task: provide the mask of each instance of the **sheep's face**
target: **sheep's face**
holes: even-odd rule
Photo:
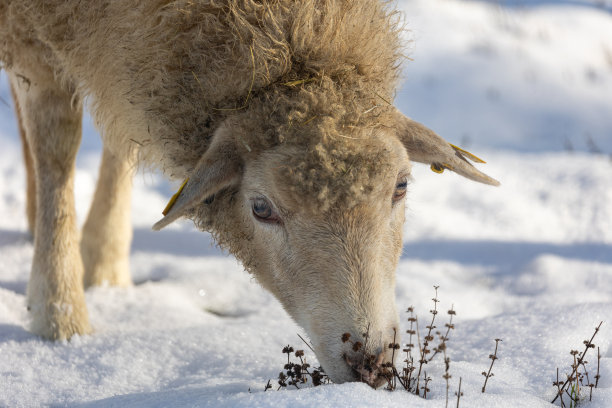
[[[476,156],[448,143],[429,129],[397,113],[392,127],[372,127],[346,135],[317,132],[318,138],[294,138],[292,142],[278,142],[274,147],[251,149],[234,124],[219,128],[206,152],[194,168],[184,189],[168,213],[153,228],[158,229],[185,215],[193,219],[200,228],[211,231],[221,245],[228,248],[262,284],[278,298],[290,314],[308,333],[322,366],[333,381],[342,382],[363,379],[373,386],[384,381],[377,370],[369,371],[363,366],[364,356],[374,356],[375,366],[391,359],[389,345],[399,324],[394,300],[395,270],[402,247],[402,225],[404,221],[404,198],[410,171],[409,154],[411,160],[430,164],[435,171],[450,169],[470,179],[487,184],[498,185],[497,181],[475,169],[467,160],[482,162]],[[343,333],[351,334],[351,342],[342,342]],[[351,346],[360,341],[364,346],[356,352]]]
[[[363,376],[371,385],[381,385],[375,373],[369,377],[360,366],[364,352],[391,361],[389,347],[399,323],[395,303],[395,271],[402,247],[402,227],[404,220],[404,203],[411,168],[406,151],[398,140],[381,132],[350,148],[363,154],[352,155],[350,160],[376,158],[376,163],[350,163],[334,162],[335,167],[346,167],[341,171],[323,168],[331,163],[329,158],[312,160],[313,153],[283,146],[259,155],[254,161],[245,163],[238,204],[245,229],[251,231],[248,252],[254,255],[247,265],[262,284],[278,298],[289,313],[308,333],[318,358],[326,372],[334,382],[354,381]],[[313,162],[304,170],[320,182],[320,188],[306,180],[307,186],[296,185],[292,177],[296,161]],[[358,353],[352,350],[353,343],[359,341],[366,345]],[[351,341],[342,343],[343,333],[351,333]],[[358,171],[357,167],[373,167],[374,171]],[[350,184],[332,178],[343,177],[351,180]],[[332,192],[325,190],[334,188],[345,190]],[[367,342],[362,335],[368,332]]]

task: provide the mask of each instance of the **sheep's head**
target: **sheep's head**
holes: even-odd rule
[[[334,382],[364,380],[376,387],[385,380],[378,376],[377,364],[391,360],[390,344],[399,325],[395,303],[395,270],[401,253],[405,195],[410,177],[411,159],[428,163],[438,169],[447,168],[481,182],[496,184],[494,180],[479,172],[464,159],[462,153],[426,128],[396,113],[394,123],[360,129],[313,143],[282,143],[262,151],[248,145],[233,126],[224,126],[218,130],[210,147],[198,165],[172,209],[154,228],[158,229],[187,214],[202,228],[211,231],[222,245],[227,246],[257,278],[260,283],[277,297],[289,313],[308,333],[322,367]],[[365,355],[378,357],[373,367],[363,367]],[[350,333],[353,343],[341,341],[343,333]],[[357,350],[351,346],[360,341],[364,346]]]

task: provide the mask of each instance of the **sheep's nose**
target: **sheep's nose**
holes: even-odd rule
[[[344,356],[347,364],[352,368],[356,381],[360,381],[366,383],[372,387],[377,388],[389,381],[392,375],[392,371],[388,368],[384,366],[385,362],[385,353],[384,351],[375,356],[362,353],[355,354],[350,357],[346,355]]]

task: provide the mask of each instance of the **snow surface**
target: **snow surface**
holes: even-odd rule
[[[553,397],[556,367],[563,373],[569,371],[570,349],[580,349],[600,320],[605,322],[594,343],[601,347],[601,381],[584,407],[612,407],[612,182],[612,8],[609,1],[591,0],[489,1],[417,0],[399,2],[407,17],[410,63],[406,64],[405,84],[397,97],[397,105],[410,116],[434,128],[452,142],[462,144],[489,162],[481,168],[503,182],[499,189],[478,185],[451,174],[435,175],[424,166],[415,166],[408,202],[404,253],[397,272],[397,304],[403,310],[412,304],[423,319],[430,308],[434,285],[440,285],[441,311],[453,305],[458,312],[448,351],[451,358],[451,397],[462,377],[461,407],[545,407]],[[303,347],[296,333],[302,333],[272,296],[262,290],[233,258],[218,251],[207,234],[197,232],[185,221],[157,234],[149,229],[175,188],[156,175],[140,174],[136,177],[133,205],[135,234],[131,262],[135,286],[129,289],[97,288],[85,293],[95,334],[59,343],[46,342],[28,333],[25,293],[33,247],[26,233],[24,170],[5,76],[0,78],[0,374],[0,406],[172,407],[308,407],[444,407],[443,367],[439,362],[426,367],[433,380],[428,401],[403,392],[373,391],[363,384],[347,384],[278,392],[261,392],[267,380],[277,376],[285,360],[280,351],[285,344]],[[93,192],[101,144],[88,121],[78,162],[76,192],[78,218],[83,222]],[[504,339],[485,395],[480,390],[496,337]],[[400,315],[406,329],[405,312]]]

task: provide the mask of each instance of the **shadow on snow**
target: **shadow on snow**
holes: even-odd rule
[[[597,2],[598,1],[578,0],[464,0],[469,1],[487,2],[499,6],[511,8],[530,8],[546,6],[562,6],[585,7],[612,12],[612,4],[609,4],[603,1]]]
[[[404,244],[402,255],[402,259],[412,259],[426,261],[450,261],[465,264],[471,264],[496,267],[498,273],[509,273],[516,272],[520,267],[529,263],[543,255],[552,255],[568,259],[605,263],[612,263],[612,245],[597,243],[580,243],[558,244],[547,243],[491,241],[457,241],[449,240],[433,241],[412,242]]]
[[[554,255],[559,257],[593,262],[612,263],[612,245],[600,243],[571,243],[565,244],[495,241],[430,240],[404,243],[402,259],[406,260],[437,261],[448,261],[467,264],[501,267],[500,272],[511,272],[543,255]],[[131,253],[138,252],[162,253],[171,255],[204,257],[211,256],[228,256],[226,252],[217,247],[211,235],[194,230],[187,231],[167,230],[156,232],[143,228],[135,228]],[[32,245],[28,234],[20,231],[0,229],[0,248],[18,245]],[[9,282],[0,280],[0,287],[19,292],[23,291],[23,282]]]

